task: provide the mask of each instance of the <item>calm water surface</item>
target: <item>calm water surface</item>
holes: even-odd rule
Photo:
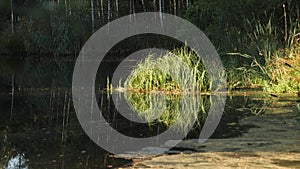
[[[71,95],[71,83],[74,61],[46,61],[44,62],[26,59],[21,62],[12,60],[1,59],[0,90],[0,110],[1,114],[0,119],[0,168],[106,168],[122,166],[129,163],[129,160],[118,159],[112,158],[110,153],[99,147],[85,134],[80,125],[73,107]],[[244,94],[246,91],[233,96],[228,96],[224,112],[220,123],[212,138],[223,138],[236,137],[246,132],[251,126],[243,126],[239,125],[238,120],[243,117],[256,115],[257,112],[263,113],[263,108],[268,99],[264,99],[265,95],[261,92],[257,92],[251,95]],[[133,137],[148,137],[160,133],[168,128],[164,123],[155,123],[151,125],[132,122],[124,118],[117,110],[111,95],[107,94],[104,90],[97,90],[96,94],[99,107],[107,121],[113,128],[126,135]],[[101,64],[101,68],[97,71],[101,73],[102,78],[98,78],[96,85],[98,89],[103,89],[106,84],[106,77],[111,77],[113,71],[119,63],[108,61]],[[206,116],[204,112],[209,108],[209,96],[203,96],[201,104],[205,105],[203,109],[199,109],[198,115],[199,121],[199,125],[195,125],[186,138],[198,138],[201,130],[201,126]],[[134,109],[140,109],[139,105],[144,104],[147,100],[147,96],[139,96],[140,100],[132,99],[136,97],[130,97],[120,93],[118,99],[125,99]],[[169,104],[177,106],[176,99],[170,99]],[[175,111],[172,107],[169,111]],[[14,89],[12,92],[12,85]]]

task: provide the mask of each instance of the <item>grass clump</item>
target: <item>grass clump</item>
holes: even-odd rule
[[[258,62],[256,58],[247,54],[233,53],[228,53],[229,56],[235,56],[242,57],[248,60],[249,61],[251,61],[250,64],[241,66],[236,68],[227,69],[227,80],[229,85],[229,90],[240,87],[243,88],[245,87],[256,88],[262,87],[264,82],[269,79],[269,77],[266,68],[259,63]]]
[[[167,127],[171,127],[179,131],[188,132],[195,122],[200,125],[205,116],[206,109],[210,107],[209,99],[204,99],[198,94],[201,92],[205,92],[210,90],[211,86],[207,73],[201,61],[201,57],[191,50],[186,47],[167,52],[164,56],[156,57],[150,54],[142,61],[136,65],[124,83],[125,94],[125,98],[138,115],[146,120],[151,125],[156,123],[160,123]]]
[[[157,91],[169,94],[194,92],[201,91],[208,91],[210,87],[209,86],[209,80],[206,72],[202,64],[199,56],[185,47],[183,48],[174,50],[170,52],[163,56],[156,58],[151,54],[143,61],[136,66],[126,80],[123,87],[127,90],[143,92],[153,92]]]
[[[278,51],[278,52],[273,58],[273,59],[267,67],[269,75],[270,75],[271,79],[270,83],[265,82],[264,88],[266,91],[280,93],[296,93],[300,91],[300,46],[298,43],[293,49],[289,49]],[[284,57],[280,57],[280,55],[285,55]]]
[[[229,86],[230,89],[238,88],[252,87],[256,88],[258,87],[267,92],[280,93],[296,93],[300,91],[300,43],[300,25],[298,20],[291,24],[285,43],[281,41],[277,28],[272,25],[272,16],[266,24],[259,21],[253,27],[253,32],[248,34],[249,40],[248,44],[249,48],[245,49],[247,54],[233,53],[228,53],[230,61],[231,60],[239,61],[241,65],[237,67],[227,67],[227,74]],[[232,57],[234,56],[240,56],[238,57]]]
[[[269,82],[265,82],[264,89],[269,92],[282,93],[300,93],[300,24],[298,19],[291,27],[289,31],[289,36],[287,39],[285,47],[274,52],[269,62],[266,66],[267,71],[269,76],[271,80]]]

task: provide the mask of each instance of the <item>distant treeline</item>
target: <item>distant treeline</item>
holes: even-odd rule
[[[295,0],[266,0],[262,1],[252,0],[174,0],[88,0],[11,0],[11,1],[0,1],[0,48],[1,54],[15,54],[20,55],[33,54],[53,56],[78,54],[83,45],[93,32],[110,21],[129,14],[148,11],[154,11],[167,13],[183,17],[187,19],[196,25],[206,33],[220,52],[230,52],[237,51],[244,52],[254,55],[258,55],[257,46],[263,43],[267,40],[279,46],[283,46],[287,44],[289,36],[299,20],[299,6],[300,2]],[[255,33],[261,27],[266,32]],[[269,28],[263,28],[269,24]]]

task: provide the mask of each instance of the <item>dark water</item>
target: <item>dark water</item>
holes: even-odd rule
[[[1,111],[0,122],[0,168],[105,168],[122,166],[129,163],[129,160],[118,159],[112,158],[110,153],[99,147],[94,142],[90,140],[81,127],[74,110],[71,95],[71,82],[74,61],[63,60],[59,61],[44,61],[29,59],[18,61],[3,59],[1,62],[0,113]],[[169,127],[161,123],[156,123],[152,125],[130,122],[119,114],[111,97],[105,90],[97,90],[96,93],[99,107],[109,124],[118,131],[126,135],[133,137],[147,137],[155,135],[167,129]],[[247,131],[250,126],[242,126],[238,124],[238,120],[245,116],[252,115],[250,110],[238,111],[239,108],[247,108],[251,109],[254,105],[258,108],[263,106],[264,100],[251,100],[251,96],[228,96],[223,116],[219,125],[211,138],[223,138],[236,137]],[[106,85],[106,77],[110,77],[118,62],[108,61],[102,64],[101,71],[101,77],[96,84],[98,89],[103,89]],[[186,138],[198,138],[201,130],[201,125],[205,118],[204,112],[198,111],[199,125],[195,125]],[[124,99],[124,95],[120,93],[120,99]],[[205,96],[205,100],[209,100],[209,96]]]
[[[89,168],[113,166],[121,166],[129,162],[125,160],[110,158],[110,154],[95,144],[89,138],[83,131],[78,121],[70,100],[70,95],[69,91],[58,90],[54,92],[54,97],[48,94],[40,94],[35,92],[22,94],[15,93],[14,107],[11,114],[10,109],[11,99],[9,94],[1,94],[1,121],[0,125],[1,133],[0,138],[1,150],[1,166],[8,166],[14,161],[18,161],[16,164],[31,168],[49,167],[66,168],[85,168]],[[106,114],[108,122],[121,133],[133,137],[147,137],[153,135],[158,134],[157,125],[150,126],[131,123],[120,116],[114,108],[113,101],[105,100],[102,108]],[[246,115],[245,112],[241,113],[235,111],[237,106],[243,106],[246,102],[247,98],[243,97],[234,97],[232,101],[236,103],[235,107],[226,106],[225,113],[219,126],[211,138],[225,138],[238,136],[247,130],[251,126],[240,126],[238,123],[239,118]],[[199,137],[200,128],[196,128],[189,133],[188,138],[195,138]],[[102,98],[108,98],[105,94]]]

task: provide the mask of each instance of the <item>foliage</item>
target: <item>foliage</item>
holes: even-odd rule
[[[270,91],[268,92],[284,93],[288,92],[289,93],[296,93],[300,91],[300,46],[297,41],[297,45],[296,45],[292,48],[293,49],[289,48],[285,50],[278,51],[278,53],[277,54],[273,56],[272,61],[267,67],[268,68],[268,72],[271,78],[271,82],[264,85],[265,90]],[[279,56],[281,55],[285,55],[283,58]]]
[[[161,57],[155,58],[150,54],[145,60],[138,64],[136,66],[126,80],[124,84],[125,89],[128,90],[140,91],[145,92],[158,91],[166,93],[182,93],[200,91],[205,91],[209,90],[209,81],[205,70],[198,55],[189,50],[185,47],[183,48],[174,50]]]
[[[83,2],[76,1],[70,2],[68,7],[66,10],[65,4],[56,2],[44,1],[27,0],[23,1],[12,2],[13,11],[3,10],[1,16],[7,16],[5,17],[0,17],[3,24],[3,27],[1,23],[1,37],[0,41],[1,49],[1,53],[17,53],[26,51],[27,54],[46,54],[50,56],[64,54],[62,55],[78,53],[81,47],[90,34],[89,29],[84,25],[87,25],[89,16],[88,17],[89,11],[85,10],[88,4]],[[11,23],[10,12],[13,12],[14,16],[14,22]],[[11,32],[11,24],[14,25],[14,33]],[[10,9],[10,4],[7,3],[3,5]]]
[[[277,33],[271,25],[271,20],[266,25],[262,25],[258,21],[255,31],[249,35],[251,41],[250,46],[252,47],[256,47],[259,52],[260,56],[260,61],[257,60],[256,57],[245,54],[244,55],[238,54],[239,55],[244,57],[244,58],[252,60],[251,64],[249,65],[244,64],[242,67],[232,68],[227,71],[227,75],[231,88],[238,86],[236,85],[243,86],[259,85],[269,92],[283,93],[287,92],[292,93],[297,93],[300,89],[299,83],[300,63],[299,53],[300,48],[299,43],[300,28],[298,22],[293,23],[289,31],[288,41],[285,48],[280,48],[281,45],[276,41],[276,37]],[[230,52],[229,55],[233,55]]]
[[[87,19],[82,13],[81,11],[75,11],[70,15],[66,15],[64,9],[59,9],[55,11],[45,11],[45,15],[38,17],[32,17],[23,21],[25,24],[21,25],[19,29],[24,35],[24,42],[26,49],[27,53],[41,53],[58,55],[61,54],[68,54],[77,53],[80,51],[81,47],[88,36],[86,27],[83,26]]]
[[[299,67],[294,63],[298,63],[296,57],[290,57],[296,53],[297,46],[290,44],[295,43],[295,37],[299,32],[299,9],[300,3],[295,1],[289,1],[283,2],[279,0],[256,1],[252,0],[242,1],[231,0],[227,1],[222,1],[214,0],[209,3],[205,4],[206,2],[202,0],[197,0],[187,11],[185,16],[192,22],[202,29],[203,29],[222,53],[222,59],[227,71],[228,82],[230,88],[253,86],[262,86],[266,91],[281,92],[296,92],[298,89],[297,77],[299,76],[296,70]],[[292,68],[288,67],[285,63],[291,63]],[[211,21],[206,25],[202,21],[207,21]],[[283,59],[282,64],[278,63]],[[283,53],[281,49],[286,52]]]
[[[8,54],[12,56],[13,58],[14,54],[19,54],[25,51],[24,46],[22,41],[22,37],[18,34],[14,35],[7,33],[2,33],[0,36],[0,54]]]
[[[289,72],[290,68],[284,64],[279,65],[280,58],[289,59],[283,62],[291,62],[291,66],[295,67],[296,58],[291,56],[298,51],[295,38],[299,31],[299,11],[300,1],[292,0],[267,0],[263,1],[249,0],[213,0],[209,1],[199,0],[192,0],[189,6],[185,6],[185,1],[165,1],[162,6],[163,12],[180,15],[184,11],[184,17],[204,31],[219,51],[226,69],[229,83],[231,87],[241,87],[257,85],[264,86],[266,90],[273,91],[273,87],[278,86],[275,91],[295,92],[297,85],[295,78],[285,79],[280,77],[289,73],[294,76],[299,76],[296,72]],[[26,51],[26,56],[34,54],[38,57],[56,57],[63,55],[73,56],[78,53],[85,42],[92,33],[91,22],[91,1],[78,0],[74,1],[22,0],[24,1],[12,1],[12,11],[10,1],[0,1],[0,19],[1,23],[0,30],[0,52],[11,57],[23,55]],[[94,1],[95,23],[96,29],[112,20],[128,14],[129,9],[133,12],[156,11],[159,4],[154,1],[141,2],[137,1],[124,1],[120,1],[118,6],[112,2],[110,6],[112,11],[108,12],[108,1],[99,1]],[[150,64],[159,62],[155,58],[150,58],[146,61],[149,66],[144,78],[140,76],[134,77],[138,86],[134,86],[133,81],[127,84],[129,88],[135,88],[139,90],[147,90],[153,88],[153,90],[178,91],[182,90],[178,81],[163,71],[152,71]],[[192,83],[201,90],[209,90],[206,74],[199,61],[198,71],[190,72],[194,78]],[[191,65],[188,61],[194,58],[178,57],[189,66],[193,68],[197,67],[196,62]],[[227,53],[246,54],[251,58],[235,57]],[[138,45],[133,42],[124,47],[127,49]],[[148,77],[155,78],[156,82],[146,82]],[[124,51],[113,50],[118,56]],[[143,43],[162,41],[153,39]],[[157,87],[159,83],[164,83],[161,89]],[[13,11],[14,16],[13,23],[10,16]],[[14,34],[11,28],[12,23],[14,26]],[[272,77],[272,73],[277,74],[276,78]]]
[[[259,63],[256,58],[247,54],[233,53],[228,53],[229,56],[238,56],[246,59],[251,61],[251,65],[245,65],[240,67],[234,68],[227,70],[227,74],[229,86],[230,89],[240,86],[244,87],[247,86],[257,87],[261,85],[265,81],[270,79],[270,78],[266,69],[266,68]]]

